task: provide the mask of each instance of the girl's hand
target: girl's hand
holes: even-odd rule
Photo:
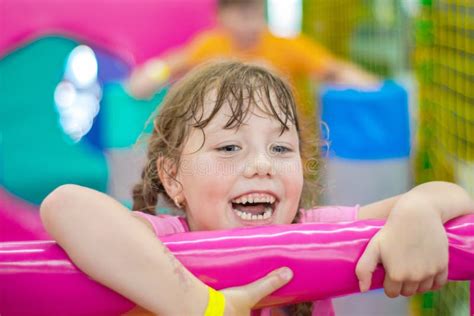
[[[356,273],[359,280],[361,292],[365,292],[370,288],[372,275],[378,263],[382,263],[385,269],[384,289],[387,296],[394,297],[400,295],[409,296],[426,291],[438,289],[447,282],[448,266],[448,240],[439,213],[428,200],[417,199],[413,196],[408,195],[398,200],[389,216],[385,225],[371,240],[356,266]]]
[[[236,315],[250,315],[251,309],[260,301],[264,298],[290,281],[293,276],[292,271],[288,268],[284,267],[273,271],[264,277],[256,281],[241,287],[228,288],[220,291],[222,292],[226,298],[225,309],[225,316]]]

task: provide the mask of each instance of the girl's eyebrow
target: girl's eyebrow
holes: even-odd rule
[[[284,126],[282,125],[276,126],[271,129],[272,133],[276,133],[276,132],[280,133],[283,131],[281,130],[286,131],[293,127],[293,125],[289,124],[286,125],[288,126]]]
[[[238,129],[234,128],[225,128],[225,126],[220,126],[216,125],[210,126],[208,124],[208,127],[205,132],[210,134],[206,136],[219,136],[219,133],[236,133]]]
[[[289,124],[288,123],[286,127],[282,125],[275,125],[275,126],[271,128],[270,133],[273,134],[278,134],[280,135],[290,130],[293,126],[294,125]]]

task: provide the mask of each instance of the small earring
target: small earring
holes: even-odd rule
[[[174,199],[174,202],[176,206],[178,209],[182,209],[184,205],[178,200],[179,198],[177,195]]]

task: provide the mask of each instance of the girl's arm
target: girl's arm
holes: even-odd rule
[[[83,271],[95,280],[115,290],[150,311],[169,315],[180,312],[180,314],[193,314],[197,311],[204,312],[207,302],[207,288],[185,269],[179,263],[158,240],[147,226],[135,218],[132,213],[116,201],[101,193],[86,188],[73,185],[66,185],[58,188],[45,199],[41,206],[41,216],[46,229],[68,254],[74,263]],[[192,306],[182,299],[181,295],[195,298]]]
[[[401,294],[407,296],[441,287],[447,280],[448,254],[448,243],[443,224],[450,219],[463,215],[474,213],[474,202],[464,189],[455,184],[443,182],[431,182],[418,186],[404,194],[371,204],[360,209],[358,219],[381,218],[387,218],[385,226],[372,238],[357,264],[356,271],[360,284],[361,292],[370,289],[372,274],[378,264],[382,262],[386,273],[384,284],[386,294],[390,297],[395,297]]]
[[[438,181],[436,182],[430,182],[417,186],[408,192],[404,194],[393,197],[377,202],[368,205],[361,208],[358,214],[358,219],[386,219],[391,215],[395,205],[400,201],[404,203],[425,203],[427,202],[435,207],[434,209],[444,223],[451,219],[474,212],[474,201],[461,186],[451,183]],[[421,209],[416,210],[420,211]]]
[[[206,285],[196,278],[182,266],[156,237],[150,228],[119,203],[106,195],[96,191],[75,185],[64,185],[52,192],[43,202],[40,209],[43,222],[48,232],[65,250],[76,265],[93,279],[123,295],[151,312],[166,315],[203,315],[208,303],[208,290]],[[283,276],[288,268],[280,273],[275,273],[244,287],[222,291],[227,298],[226,311],[230,314],[249,310],[259,300],[283,285],[289,280]]]

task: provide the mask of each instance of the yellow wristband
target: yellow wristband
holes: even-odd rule
[[[210,287],[208,287],[209,291],[209,298],[207,307],[204,315],[207,316],[222,316],[224,315],[225,303],[225,299],[224,295],[220,292],[216,291]]]
[[[158,61],[153,61],[148,63],[146,66],[146,72],[149,78],[153,80],[156,83],[160,83],[158,84],[164,83],[169,79],[170,75],[170,69],[168,65],[163,61],[161,60],[156,60]]]

